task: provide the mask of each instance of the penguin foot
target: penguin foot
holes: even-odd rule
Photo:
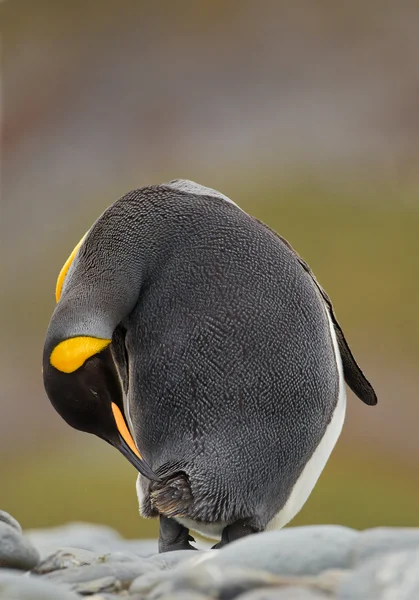
[[[222,534],[221,541],[212,547],[212,549],[219,549],[230,543],[234,541],[252,534],[260,532],[260,530],[251,525],[247,522],[243,520],[240,520],[227,526],[223,529]]]
[[[188,542],[196,540],[189,534],[189,530],[177,522],[173,519],[160,515],[160,524],[158,548],[160,553],[178,550],[197,550]]]

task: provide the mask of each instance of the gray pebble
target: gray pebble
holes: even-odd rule
[[[116,531],[109,527],[101,525],[81,523],[71,523],[66,525],[42,530],[28,530],[25,532],[26,536],[35,547],[54,546],[61,549],[64,546],[83,549],[101,553],[103,554],[114,549],[110,546],[123,539]]]
[[[177,550],[173,551],[164,553],[153,556],[148,559],[150,563],[154,565],[161,570],[167,570],[172,569],[177,565],[188,560],[197,558],[200,556],[211,553],[211,550],[207,551],[183,550]]]
[[[90,551],[81,549],[71,548],[61,548],[42,559],[33,571],[36,574],[45,574],[57,570],[80,566],[85,566],[93,562],[98,559],[98,555]]]
[[[22,534],[22,529],[18,521],[8,513],[0,510],[0,522],[3,522],[9,525],[15,529],[21,534]]]
[[[149,566],[149,571],[143,575],[136,578],[131,584],[130,589],[130,593],[148,594],[155,586],[171,577],[172,571],[180,566],[187,568],[193,569],[195,565],[207,552],[204,551],[198,552],[194,550],[175,550],[172,552],[166,552],[153,556],[146,561]]]
[[[0,567],[11,568],[25,570],[29,570],[36,566],[40,559],[38,551],[31,545],[29,541],[22,536],[16,528],[1,521],[0,524]]]
[[[127,562],[138,561],[140,557],[131,552],[95,552],[78,548],[49,546],[38,547],[41,557],[41,561],[33,572],[38,574],[42,574],[59,569],[98,563],[119,562]]]
[[[134,579],[131,584],[129,588],[130,595],[137,593],[142,595],[146,595],[150,593],[158,584],[164,582],[172,576],[172,571],[168,570],[164,571],[162,570],[156,569],[140,576]]]
[[[315,577],[306,577],[305,580],[311,585],[313,589],[329,594],[335,595],[341,583],[351,572],[350,570],[346,569],[332,569],[324,571]]]
[[[80,596],[66,589],[66,588],[35,577],[29,577],[5,570],[0,572],[0,600],[80,600]]]
[[[164,600],[213,600],[214,597],[203,594],[199,592],[191,591],[181,591],[181,592],[170,594],[164,596]],[[135,596],[130,596],[128,600],[135,600]],[[138,600],[143,600],[144,596],[137,596]],[[240,596],[238,600],[242,600],[242,596]]]
[[[208,560],[215,551],[209,552],[203,551],[199,552],[193,551],[175,551],[172,553],[170,552],[159,555],[148,560],[149,564],[153,565],[154,560],[172,554],[176,557],[178,552],[183,552],[189,556],[188,560],[178,562],[171,567],[163,568],[159,567],[135,579],[131,584],[129,590],[131,594],[137,593],[143,595],[147,595],[158,585],[170,580],[178,571],[183,570],[192,572],[195,568]],[[170,565],[170,557],[168,563]]]
[[[205,563],[192,569],[181,567],[172,572],[172,577],[154,588],[149,595],[150,600],[156,600],[160,598],[166,598],[168,595],[185,591],[196,591],[215,598],[223,598],[223,600],[230,600],[249,590],[266,587],[281,586],[282,580],[278,577],[266,572],[248,569],[216,565]]]
[[[419,528],[387,528],[383,527],[366,530],[360,533],[353,547],[353,564],[364,563],[368,558],[387,553],[393,553],[398,551],[407,550],[414,548],[419,548]]]
[[[289,587],[257,590],[241,595],[238,600],[325,600],[330,599],[330,595],[326,595],[318,591],[294,586]]]
[[[126,540],[120,539],[112,542],[108,545],[110,551],[115,552],[119,551],[125,553],[130,553],[135,555],[138,557],[149,557],[158,554],[158,544],[157,540],[153,539],[133,540]]]
[[[110,592],[114,591],[118,592],[123,588],[119,581],[113,576],[106,576],[92,581],[84,582],[76,584],[72,587],[73,591],[77,592],[78,594],[85,595],[91,595],[95,593],[102,592]]]
[[[124,562],[134,562],[138,561],[140,557],[130,552],[122,552],[118,551],[116,552],[112,552],[97,557],[95,562],[102,563],[110,563],[115,562],[119,563]]]
[[[65,547],[84,549],[101,554],[120,552],[137,557],[148,557],[158,554],[158,543],[156,539],[125,540],[116,531],[108,527],[94,524],[72,523],[67,525],[46,529],[26,530],[25,535],[39,551],[42,558]]]
[[[42,575],[42,578],[57,582],[61,582],[69,584],[76,584],[88,582],[106,577],[113,577],[120,583],[123,588],[127,588],[134,579],[141,575],[150,571],[150,566],[145,559],[137,559],[137,561],[116,563],[93,564],[83,567],[75,567]]]
[[[419,596],[419,549],[415,550],[398,552],[375,557],[356,569],[344,579],[338,589],[338,599],[343,600],[418,600]]]
[[[40,545],[35,545],[36,548],[40,556],[40,560],[42,561],[54,554],[66,548],[67,548],[67,546],[61,545],[45,545],[38,546]],[[33,542],[30,539],[31,543]]]
[[[118,593],[117,594],[102,592],[102,593],[90,595],[88,600],[120,600],[125,598],[128,600],[135,600],[135,597],[131,596],[122,595]],[[137,597],[137,599],[142,600],[145,598],[141,598]]]
[[[322,526],[313,526],[297,527],[251,535],[228,545],[220,550],[214,551],[214,556],[207,561],[212,564],[221,566],[226,565],[264,570],[279,575],[316,575],[326,569],[343,569],[349,567],[351,560],[351,551],[357,538],[360,534],[354,530],[339,526],[326,525]]]
[[[164,582],[171,578],[173,571],[180,569],[192,570],[199,564],[204,561],[211,554],[204,551],[198,552],[197,551],[175,551],[161,554],[156,556],[152,559],[148,559],[148,562],[153,569],[149,572],[135,579],[130,586],[130,593],[147,594],[159,584]],[[178,562],[177,564],[173,564],[173,567],[169,567],[170,561],[170,556],[166,567],[161,568],[160,565],[153,564],[159,557],[163,557],[172,554],[177,556],[177,552],[183,552],[189,556],[188,560]]]
[[[312,597],[328,597],[332,594],[334,595],[343,578],[347,576],[347,571],[334,569],[325,571],[316,576],[276,576],[264,571],[217,565],[213,565],[210,560],[204,561],[190,560],[186,563],[180,564],[171,572],[165,572],[163,579],[151,586],[145,587],[141,577],[133,583],[130,590],[149,594],[148,596],[151,600],[161,598],[166,599],[167,595],[178,593],[185,590],[194,590],[212,597],[227,600],[252,589],[265,589],[273,587],[277,590],[294,587],[312,592]]]

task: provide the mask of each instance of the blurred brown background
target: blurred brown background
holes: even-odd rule
[[[342,437],[311,498],[294,523],[336,522],[357,527],[380,525],[419,525],[419,404],[418,399],[419,275],[419,6],[414,0],[382,3],[377,0],[281,2],[205,1],[190,3],[167,2],[7,0],[0,4],[2,55],[2,176],[0,253],[2,257],[0,375],[0,507],[15,515],[25,527],[44,526],[71,520],[88,520],[110,524],[129,537],[154,535],[156,526],[138,519],[134,469],[101,441],[70,429],[52,409],[42,387],[41,358],[44,335],[53,308],[56,277],[67,256],[95,218],[120,195],[133,188],[182,176],[218,189],[287,237],[310,265],[329,294],[356,357],[378,391],[379,405],[371,409],[349,394],[347,422]]]

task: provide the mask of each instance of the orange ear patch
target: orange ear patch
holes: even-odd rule
[[[96,338],[85,336],[70,338],[59,343],[51,353],[50,360],[51,365],[60,371],[66,373],[72,373],[82,366],[87,359],[101,351],[109,345],[111,341],[110,339]]]
[[[75,257],[87,234],[87,232],[75,247],[66,261],[60,272],[57,280],[55,294],[57,304],[60,299],[63,286],[65,278],[70,267]]]
[[[119,408],[116,404],[112,402],[111,405],[112,410],[118,430],[120,434],[131,450],[136,456],[142,460],[142,458],[129,431],[124,418]]]

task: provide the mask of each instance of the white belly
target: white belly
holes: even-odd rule
[[[188,529],[192,530],[206,537],[217,540],[221,539],[222,532],[227,523],[218,522],[214,523],[207,523],[197,522],[187,518],[176,518],[176,522],[177,521]]]

